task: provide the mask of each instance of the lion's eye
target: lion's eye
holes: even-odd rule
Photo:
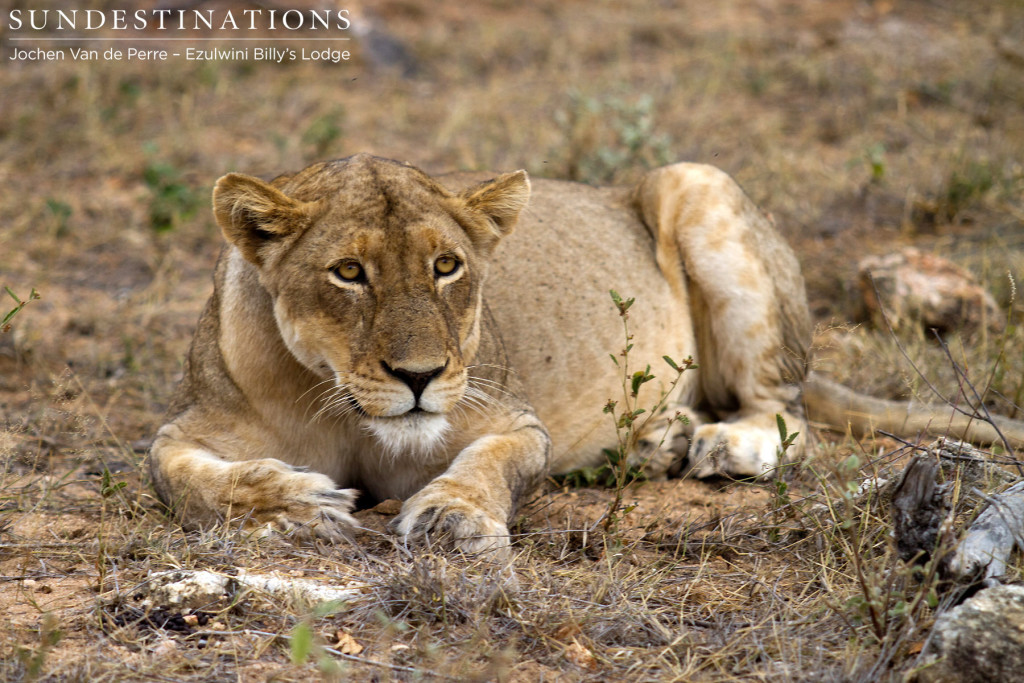
[[[436,260],[434,265],[435,271],[438,275],[450,275],[458,270],[461,264],[457,258],[453,256],[442,256]]]
[[[349,282],[358,282],[364,280],[364,271],[361,265],[354,261],[346,261],[336,266],[333,270],[334,274],[342,280]]]

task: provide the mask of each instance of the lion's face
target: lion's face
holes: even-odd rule
[[[467,395],[467,368],[476,353],[480,332],[481,294],[488,258],[498,240],[510,231],[530,192],[525,173],[509,174],[456,197],[414,168],[363,155],[318,165],[268,184],[249,177],[231,174],[219,180],[214,197],[216,215],[227,239],[258,269],[261,282],[272,298],[279,330],[292,355],[324,381],[321,387],[327,413],[356,416],[372,431],[396,447],[410,447],[412,440],[437,440],[445,433],[448,413]]]

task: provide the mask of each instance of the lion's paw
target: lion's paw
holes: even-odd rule
[[[466,495],[471,493],[480,493],[446,480],[436,480],[404,503],[401,514],[389,524],[389,529],[407,541],[429,544],[439,542],[470,554],[481,553],[504,555],[510,546],[509,531],[502,515],[498,515],[481,501],[482,495]]]
[[[724,475],[738,477],[772,477],[778,465],[781,448],[781,437],[773,420],[761,419],[743,419],[732,422],[721,422],[704,425],[695,429],[689,456],[690,466],[689,473],[699,479],[717,475]]]
[[[282,532],[298,538],[316,538],[333,541],[345,540],[356,523],[350,513],[358,492],[352,489],[338,489],[330,477],[272,459],[234,463],[229,494],[230,517],[245,519],[248,526],[268,531]]]

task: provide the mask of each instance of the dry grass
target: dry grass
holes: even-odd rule
[[[886,438],[862,442],[821,434],[811,455],[771,484],[678,481],[635,484],[625,498],[638,503],[612,535],[601,529],[612,491],[553,487],[539,493],[518,520],[514,572],[467,558],[407,551],[382,532],[391,510],[364,511],[357,546],[305,547],[250,539],[233,528],[185,534],[164,516],[142,479],[141,457],[162,416],[203,301],[220,240],[205,205],[214,179],[232,169],[267,176],[322,158],[366,151],[415,162],[428,170],[525,168],[536,175],[628,183],[648,165],[681,159],[714,163],[734,174],[798,249],[820,330],[818,369],[871,393],[934,401],[914,365],[948,398],[967,385],[955,370],[962,367],[994,411],[1014,415],[1024,396],[1024,305],[1015,290],[1024,272],[1024,81],[1021,63],[1024,9],[1019,2],[778,2],[680,3],[491,2],[439,9],[418,0],[375,3],[378,21],[418,60],[415,76],[364,60],[343,66],[211,64],[16,64],[5,60],[0,75],[0,280],[20,296],[39,290],[0,339],[0,627],[0,678],[7,680],[542,680],[899,680],[922,663],[919,654],[943,591],[926,571],[905,568],[888,545],[885,505],[854,493],[858,481],[898,470],[909,449]],[[1004,334],[949,341],[949,355],[925,333],[901,332],[906,357],[887,333],[855,325],[854,274],[858,257],[913,243],[972,268],[1018,325]],[[207,606],[191,626],[173,614],[145,614],[129,596],[150,573],[173,568],[278,572],[332,582],[363,581],[370,597],[326,612],[255,594]],[[342,631],[365,649],[344,653]],[[959,500],[961,520],[977,501]]]

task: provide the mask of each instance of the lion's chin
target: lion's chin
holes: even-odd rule
[[[377,440],[383,451],[390,456],[429,455],[443,447],[450,428],[447,418],[442,414],[419,411],[414,411],[399,416],[370,418],[364,421],[364,428]]]

